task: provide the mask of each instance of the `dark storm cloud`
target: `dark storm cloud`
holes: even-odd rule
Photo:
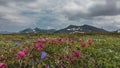
[[[99,1],[99,2],[103,1],[103,3],[96,3],[91,6],[88,6],[88,9],[84,10],[86,11],[82,10],[84,11],[80,10],[79,9],[82,5],[78,5],[78,6],[78,10],[72,12],[69,10],[70,11],[65,11],[66,17],[68,17],[70,21],[71,20],[79,20],[81,18],[91,19],[92,17],[105,16],[111,16],[120,15],[120,6],[117,6],[117,3],[120,2],[120,0],[100,0],[102,1],[98,0]],[[97,1],[97,0],[93,0],[93,1]],[[86,5],[89,3],[85,3]],[[77,3],[76,4],[77,6]]]
[[[120,8],[117,7],[117,3],[120,2],[119,0],[106,0],[105,3],[106,4],[98,4],[94,5],[91,7],[90,7],[89,11],[90,9],[90,16],[107,16],[120,15]]]

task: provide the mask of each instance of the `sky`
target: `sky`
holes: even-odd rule
[[[0,31],[12,31],[10,32],[18,31],[22,30],[26,28],[33,28],[37,27],[43,29],[60,29],[65,27],[69,25],[76,25],[80,26],[86,24],[91,25],[96,27],[105,29],[111,31],[115,30],[120,29],[120,0],[0,0]]]

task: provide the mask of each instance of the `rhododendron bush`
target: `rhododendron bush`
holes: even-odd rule
[[[28,34],[18,35],[14,34],[16,35],[1,35],[0,38],[0,68],[112,68],[110,67],[115,68],[120,67],[120,45],[119,38],[111,36],[107,37],[106,35],[102,36],[100,35],[98,36],[94,35],[90,35],[72,34],[55,34],[51,35],[45,34]]]

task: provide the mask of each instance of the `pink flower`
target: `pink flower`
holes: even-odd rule
[[[70,61],[74,60],[74,57],[72,56],[67,56],[67,60]]]
[[[43,48],[44,47],[43,43],[35,43],[35,48],[40,48],[38,47]]]
[[[34,42],[39,43],[43,43],[47,41],[44,39],[38,39],[38,40]]]
[[[18,51],[17,58],[22,58],[26,55],[25,54],[23,51],[20,51],[19,53]]]
[[[0,60],[3,58],[5,57],[2,55],[0,55]]]
[[[51,41],[52,44],[55,44],[56,43],[56,39],[54,37]]]
[[[88,40],[88,44],[91,45],[93,44],[93,41],[92,40]]]
[[[80,56],[80,52],[78,51],[73,51],[73,52],[78,59]]]
[[[80,38],[79,37],[78,42],[81,42],[83,40]]]
[[[34,47],[35,47],[38,52],[40,52],[43,47],[44,47],[43,43],[35,43]]]
[[[81,47],[82,45],[82,48],[86,47],[86,44],[84,43],[82,43]]]
[[[67,56],[64,54],[63,54],[59,57],[64,58]]]
[[[29,52],[25,49],[21,51],[24,52],[26,56],[26,54]]]
[[[6,64],[5,63],[1,63],[0,61],[0,68],[6,68]]]
[[[40,47],[40,44],[42,43],[35,43],[34,47],[36,48]]]
[[[50,68],[48,64],[46,64],[45,68]]]
[[[37,49],[37,52],[40,52],[41,50],[41,48],[39,46]]]
[[[47,38],[45,38],[45,41],[48,42],[50,40]]]
[[[65,66],[63,62],[60,62],[59,65],[63,67]]]
[[[70,40],[71,43],[74,43],[74,40]]]
[[[59,40],[58,38],[59,42],[64,42],[64,38],[59,38]]]
[[[41,42],[44,43],[46,42],[46,39],[42,38],[44,39],[41,39]]]

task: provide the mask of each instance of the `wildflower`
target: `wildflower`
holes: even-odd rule
[[[26,56],[26,54],[29,52],[25,49],[21,51],[24,52]]]
[[[46,52],[42,52],[40,59],[44,59],[47,55],[47,53]]]
[[[40,52],[41,50],[41,48],[39,46],[37,49],[37,52]]]
[[[16,56],[18,57],[16,58],[22,58],[29,52],[25,49],[21,50],[23,51],[18,52]]]
[[[25,54],[23,51],[20,51],[19,53],[18,51],[17,58],[22,58],[26,55]]]
[[[71,43],[74,43],[74,40],[70,40]]]
[[[48,64],[46,64],[45,68],[50,68]]]
[[[74,57],[72,56],[67,56],[67,60],[70,61],[74,60]]]
[[[45,41],[48,42],[50,40],[47,38],[45,38]]]
[[[73,51],[73,52],[75,55],[75,57],[79,58],[80,56],[80,52],[78,51]]]
[[[43,48],[44,47],[43,43],[35,43],[35,47],[34,45],[35,48],[40,48],[38,47]]]
[[[63,54],[59,57],[64,58],[67,56],[64,54]]]
[[[59,65],[63,67],[64,68],[65,68],[65,66],[63,62],[60,62]]]
[[[19,46],[19,43],[17,41],[15,44],[15,47]]]
[[[57,39],[60,41],[58,42],[64,42],[64,39],[62,38]]]
[[[4,56],[2,55],[0,55],[0,60],[4,58]]]
[[[52,44],[55,44],[56,43],[56,39],[54,37],[51,41]]]
[[[88,44],[91,45],[93,44],[93,41],[92,40],[88,40]]]
[[[0,61],[0,68],[6,68],[6,64],[5,63],[1,63]]]
[[[86,44],[84,43],[82,43],[81,47],[82,45],[82,48],[86,47]]]
[[[83,40],[80,38],[79,37],[78,42],[81,42]]]
[[[42,43],[44,41],[40,39],[39,40],[38,38],[37,43]]]
[[[35,47],[38,52],[40,52],[43,47],[44,47],[43,43],[35,43],[34,47]]]
[[[41,39],[41,43],[45,43],[46,41],[46,39]]]
[[[34,47],[37,48],[39,47],[39,43],[35,43]]]
[[[43,43],[47,40],[43,39],[39,39],[34,42],[36,43]]]

